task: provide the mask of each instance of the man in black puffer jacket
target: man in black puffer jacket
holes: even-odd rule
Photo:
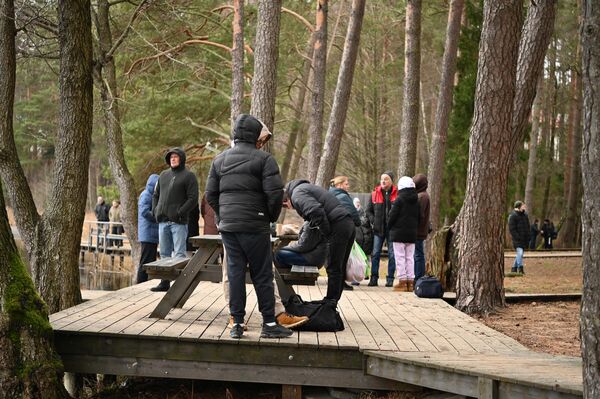
[[[329,246],[326,268],[328,276],[328,287],[325,299],[337,302],[341,297],[345,275],[346,266],[355,237],[355,226],[348,211],[333,194],[319,186],[311,184],[306,180],[291,180],[286,187],[284,207],[295,209],[304,220],[310,222],[310,226],[319,228],[322,235],[328,240]]]
[[[152,212],[159,225],[159,242],[161,258],[178,257],[186,257],[186,247],[188,232],[188,214],[193,208],[198,206],[198,184],[195,175],[185,167],[186,153],[180,148],[173,148],[166,153],[165,160],[170,169],[163,171],[160,175],[153,194],[152,205]],[[170,284],[169,280],[161,280],[160,284],[150,290],[157,291],[167,291]]]
[[[230,313],[233,317],[231,336],[237,339],[241,338],[243,334],[246,300],[245,277],[247,264],[249,265],[251,278],[257,294],[259,306],[263,319],[262,337],[275,338],[290,336],[292,331],[276,323],[274,306],[275,306],[270,235],[270,223],[277,220],[281,211],[283,195],[283,184],[276,161],[269,153],[259,150],[262,144],[259,140],[263,126],[259,120],[249,115],[240,115],[235,122],[234,135],[235,146],[218,155],[212,163],[206,187],[206,199],[215,212],[218,226],[226,252],[230,294],[229,301]]]

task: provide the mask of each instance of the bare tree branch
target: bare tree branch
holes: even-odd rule
[[[126,27],[119,37],[115,42],[110,50],[106,54],[106,58],[110,58],[118,48],[123,42],[131,30],[132,25],[140,14],[148,4],[148,0],[142,0],[132,14],[130,19]]]

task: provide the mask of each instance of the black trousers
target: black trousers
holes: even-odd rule
[[[147,263],[157,260],[157,243],[140,242],[141,246],[141,251],[140,262],[138,266],[136,279],[136,283],[141,283],[147,281],[148,277],[147,273],[143,270],[142,266]]]
[[[262,315],[264,323],[275,322],[274,307],[275,303],[274,296],[272,264],[272,253],[269,233],[243,233],[221,232],[222,240],[226,251],[230,292],[229,304],[230,308],[230,314],[234,317],[234,322],[240,324],[244,322],[246,302],[246,289],[245,285],[246,265],[249,265],[250,275],[257,295],[259,310]]]
[[[328,283],[327,294],[325,298],[338,301],[341,297],[346,273],[346,267],[355,237],[355,225],[349,216],[330,224],[332,234],[329,240],[329,250],[326,268],[328,279]]]

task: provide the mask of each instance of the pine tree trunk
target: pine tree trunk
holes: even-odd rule
[[[32,281],[20,256],[13,238],[4,203],[2,188],[0,183],[0,247],[4,250],[0,259],[0,349],[0,386],[2,390],[0,397],[8,399],[31,398],[65,398],[69,397],[61,382],[62,364],[52,345],[52,328],[48,320],[47,308],[35,290]],[[8,0],[0,0],[0,15],[4,16],[11,8]],[[4,36],[7,18],[0,17],[0,35]]]
[[[254,55],[254,75],[252,81],[252,100],[250,113],[262,121],[272,133],[274,130],[275,102],[276,97],[277,79],[277,72],[281,10],[282,0],[259,0],[258,7],[258,19],[256,31]],[[268,142],[264,149],[268,151],[272,151],[271,143]]]
[[[118,188],[121,202],[121,219],[125,233],[129,239],[131,245],[133,264],[138,265],[140,257],[140,245],[138,240],[137,197],[134,181],[125,161],[119,104],[119,89],[117,83],[114,56],[106,56],[113,46],[112,34],[110,27],[109,0],[99,0],[97,7],[96,29],[98,34],[99,50],[95,64],[95,71],[96,83],[100,89],[107,143],[107,151],[110,168]]]
[[[307,46],[306,53],[303,63],[302,75],[301,75],[296,99],[294,103],[294,120],[288,140],[281,170],[281,174],[283,181],[287,181],[290,174],[290,168],[296,147],[297,147],[298,136],[305,130],[306,124],[303,116],[306,100],[307,88],[310,80],[311,72],[311,62],[314,46],[315,36],[313,32]]]
[[[563,247],[571,248],[576,247],[579,203],[581,203],[579,194],[581,181],[580,159],[581,155],[581,132],[580,128],[581,120],[581,81],[577,70],[572,69],[572,102],[569,115],[569,122],[568,133],[570,144],[570,149],[567,163],[566,174],[568,177],[568,181],[564,223],[561,229],[560,239],[562,242]],[[579,46],[576,54],[580,54]]]
[[[403,97],[402,117],[400,139],[398,177],[406,175],[412,177],[415,173],[415,164],[416,160],[419,113],[420,58],[421,12],[421,0],[407,0],[406,15],[405,40],[404,92]]]
[[[449,122],[452,105],[452,92],[454,85],[454,77],[456,70],[457,53],[461,22],[464,5],[464,0],[453,0],[450,5],[444,50],[442,72],[433,135],[429,160],[428,175],[430,202],[430,220],[435,231],[439,228],[440,202],[441,198],[443,171]]]
[[[504,304],[503,271],[504,261],[503,257],[505,197],[507,187],[509,167],[513,159],[510,142],[512,105],[515,92],[515,83],[520,31],[522,24],[522,2],[518,0],[494,1],[484,2],[484,17],[479,52],[479,59],[473,120],[470,132],[469,161],[466,190],[464,203],[456,222],[458,254],[457,308],[470,313],[487,313]]]
[[[310,109],[308,133],[309,140],[308,165],[308,179],[312,182],[316,180],[321,155],[324,106],[325,99],[326,77],[327,37],[327,26],[328,4],[327,0],[317,0],[316,23],[314,35],[312,66],[313,74],[313,83],[311,97],[311,105]]]
[[[524,200],[527,206],[531,222],[533,222],[534,211],[535,207],[533,201],[533,193],[537,168],[537,154],[538,142],[540,135],[540,110],[542,103],[542,97],[543,79],[541,76],[538,81],[538,87],[536,97],[532,109],[532,125],[530,135],[528,164]]]
[[[359,45],[366,0],[353,0],[352,5],[352,10],[345,41],[331,113],[323,151],[315,184],[326,187],[329,181],[333,177],[339,154],[339,150],[345,124],[352,84],[353,77]]]
[[[598,318],[600,311],[600,272],[598,268],[600,261],[600,194],[600,116],[600,4],[593,0],[583,0],[582,41],[583,119],[583,137],[581,163],[583,181],[582,238],[583,270],[584,277],[580,324],[582,347],[584,398],[600,398],[600,353],[598,344],[600,340],[600,325]]]
[[[234,15],[232,25],[233,36],[231,53],[232,61],[232,84],[231,107],[231,136],[233,136],[234,123],[238,115],[242,114],[242,110],[244,91],[244,33],[243,29],[244,17],[244,0],[233,0]]]

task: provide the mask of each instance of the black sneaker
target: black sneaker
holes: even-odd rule
[[[371,279],[369,281],[368,286],[372,287],[374,286],[378,286],[378,279],[376,278],[371,277]]]
[[[261,334],[261,338],[285,338],[293,335],[293,331],[289,329],[278,324],[276,324],[273,326],[268,326],[267,324],[263,324]]]
[[[235,324],[232,328],[230,332],[230,337],[234,339],[240,339],[242,338],[244,329],[242,325],[238,324]]]
[[[353,287],[345,282],[344,281],[343,290],[347,290],[350,291],[354,290],[354,287]]]

